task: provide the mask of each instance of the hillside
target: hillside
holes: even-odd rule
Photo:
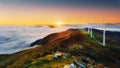
[[[73,63],[74,60],[80,61],[85,63],[88,64],[89,64],[95,68],[97,68],[94,66],[101,67],[99,66],[104,67],[113,68],[118,68],[120,67],[119,62],[120,64],[120,56],[119,54],[120,50],[118,49],[112,48],[112,46],[107,46],[105,47],[97,43],[97,42],[90,38],[88,34],[77,29],[71,29],[58,33],[54,33],[49,35],[42,39],[40,39],[36,41],[31,44],[31,47],[37,45],[39,45],[38,46],[25,50],[18,52],[14,54],[8,55],[0,55],[0,68],[63,68],[65,65]],[[66,58],[62,57],[63,58],[57,58],[59,59],[54,58],[54,54],[57,52],[64,53],[70,55]],[[89,61],[88,59],[89,57]]]

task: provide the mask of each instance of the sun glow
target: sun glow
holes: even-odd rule
[[[55,27],[60,28],[63,26],[63,22],[57,21],[59,22],[54,23],[56,24]]]
[[[60,26],[64,23],[61,22],[57,22],[56,25]]]

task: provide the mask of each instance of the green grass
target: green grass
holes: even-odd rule
[[[0,55],[0,66],[6,63],[7,62],[8,62],[14,58],[10,58],[10,55]]]
[[[89,41],[95,44],[98,44],[98,42],[94,40],[94,39],[89,36],[91,35],[88,35],[87,38]]]
[[[17,53],[15,54],[10,55],[12,56],[2,55],[0,57],[0,66],[5,66],[5,65],[8,67],[0,67],[1,68],[63,68],[63,66],[67,64],[71,64],[73,62],[73,58],[71,57],[72,58],[63,59],[65,58],[58,59],[54,59],[52,54],[51,56],[52,51],[53,52],[56,52],[57,50],[62,52],[69,53],[73,56],[76,56],[81,53],[82,54],[84,55],[89,54],[93,56],[100,54],[105,55],[103,56],[107,56],[111,58],[111,54],[115,59],[117,57],[115,56],[120,53],[117,53],[119,50],[118,51],[119,46],[117,46],[114,44],[106,44],[108,45],[106,47],[101,46],[103,45],[97,44],[99,43],[92,38],[90,38],[90,37],[86,32],[85,34],[87,35],[85,39],[83,40],[82,37],[83,39],[82,35],[79,37],[78,35],[77,38],[81,38],[82,40],[81,42],[79,39],[76,40],[76,38],[72,38],[72,40],[71,40],[67,40],[67,42],[63,40],[66,40],[66,38],[61,38],[52,42],[52,43],[47,44],[47,45],[34,48],[25,50]],[[102,34],[95,33],[96,37],[100,39],[102,39]],[[111,42],[116,42],[116,40],[112,39],[111,40],[108,36],[107,39],[113,41]],[[71,45],[71,42],[75,42],[76,43],[72,43]],[[78,48],[81,47],[82,47],[83,45],[83,48]],[[101,61],[104,63],[104,61],[100,60]],[[71,36],[67,36],[69,37],[71,38]],[[74,48],[72,47],[76,47],[77,48]],[[68,44],[69,41],[70,44]],[[113,55],[115,54],[116,52],[116,55]],[[74,41],[75,39],[76,41]],[[73,50],[71,49],[73,48]],[[73,46],[74,45],[76,46]],[[104,53],[106,54],[103,54]]]
[[[26,65],[26,68],[63,68],[65,65],[70,64],[73,62],[73,58],[69,58],[65,59],[64,58],[60,58],[56,59],[52,57],[54,56],[45,57],[47,56],[43,57],[40,57],[37,59],[33,61],[29,64]],[[52,60],[49,60],[49,58],[52,58]]]
[[[108,47],[112,47],[118,50],[120,50],[120,42],[117,40],[108,36],[106,36],[106,46]],[[100,34],[93,32],[94,36],[95,34],[96,39],[97,39],[102,42],[103,36],[104,35]],[[95,39],[94,41],[91,39],[89,39],[93,42],[95,42]]]

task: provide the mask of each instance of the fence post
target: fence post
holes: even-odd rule
[[[105,37],[106,33],[104,28],[103,33],[103,46],[107,45],[106,44],[105,41],[106,43]]]
[[[91,39],[93,37],[92,32],[92,27],[91,27],[90,31]]]

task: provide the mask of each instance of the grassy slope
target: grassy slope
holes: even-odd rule
[[[117,40],[109,36],[106,36],[106,46],[116,48],[118,50],[120,50],[120,44],[119,40]],[[96,39],[100,41],[101,42],[102,42],[103,36],[102,34],[98,33],[94,33],[96,32],[92,33],[95,35]]]
[[[120,58],[120,57],[117,52],[116,47],[115,49],[111,47],[107,46],[108,47],[104,47],[98,44],[97,43],[96,41],[92,39],[87,36],[87,37],[84,41],[80,42],[82,41],[69,45],[64,46],[66,47],[63,46],[63,47],[58,44],[59,43],[64,39],[60,39],[59,42],[56,42],[55,45],[51,44],[44,46],[40,46],[35,48],[22,51],[17,53],[10,56],[0,56],[0,68],[23,68],[27,67],[32,68],[39,68],[40,64],[44,64],[40,66],[44,66],[42,68],[46,66],[49,66],[45,68],[49,68],[51,67],[51,65],[55,66],[60,63],[60,66],[62,66],[66,64],[70,63],[73,61],[66,62],[69,60],[73,60],[73,58],[65,59],[65,60],[63,59],[59,60],[53,59],[53,61],[52,62],[46,58],[44,57],[47,55],[52,53],[50,52],[54,52],[58,50],[63,52],[67,52],[74,56],[82,56],[80,55],[90,57],[92,59],[96,60],[98,62],[104,63],[102,62],[108,63],[108,61],[113,61],[109,59],[115,58]],[[82,49],[78,47],[83,47]],[[105,58],[109,58],[107,59],[105,61]],[[100,57],[99,58],[96,56],[100,56]],[[97,36],[100,37],[101,39],[101,36]],[[114,50],[113,52],[111,51]],[[100,55],[105,55],[103,56]],[[115,54],[114,52],[115,50]],[[117,57],[116,56],[117,54]]]
[[[46,55],[48,56],[40,57],[37,59],[26,65],[26,68],[41,68],[39,67],[46,68],[63,68],[63,66],[66,66],[64,65],[69,64],[73,62],[73,58],[71,57],[72,58],[63,59],[65,58],[57,59],[53,58],[53,55]]]

